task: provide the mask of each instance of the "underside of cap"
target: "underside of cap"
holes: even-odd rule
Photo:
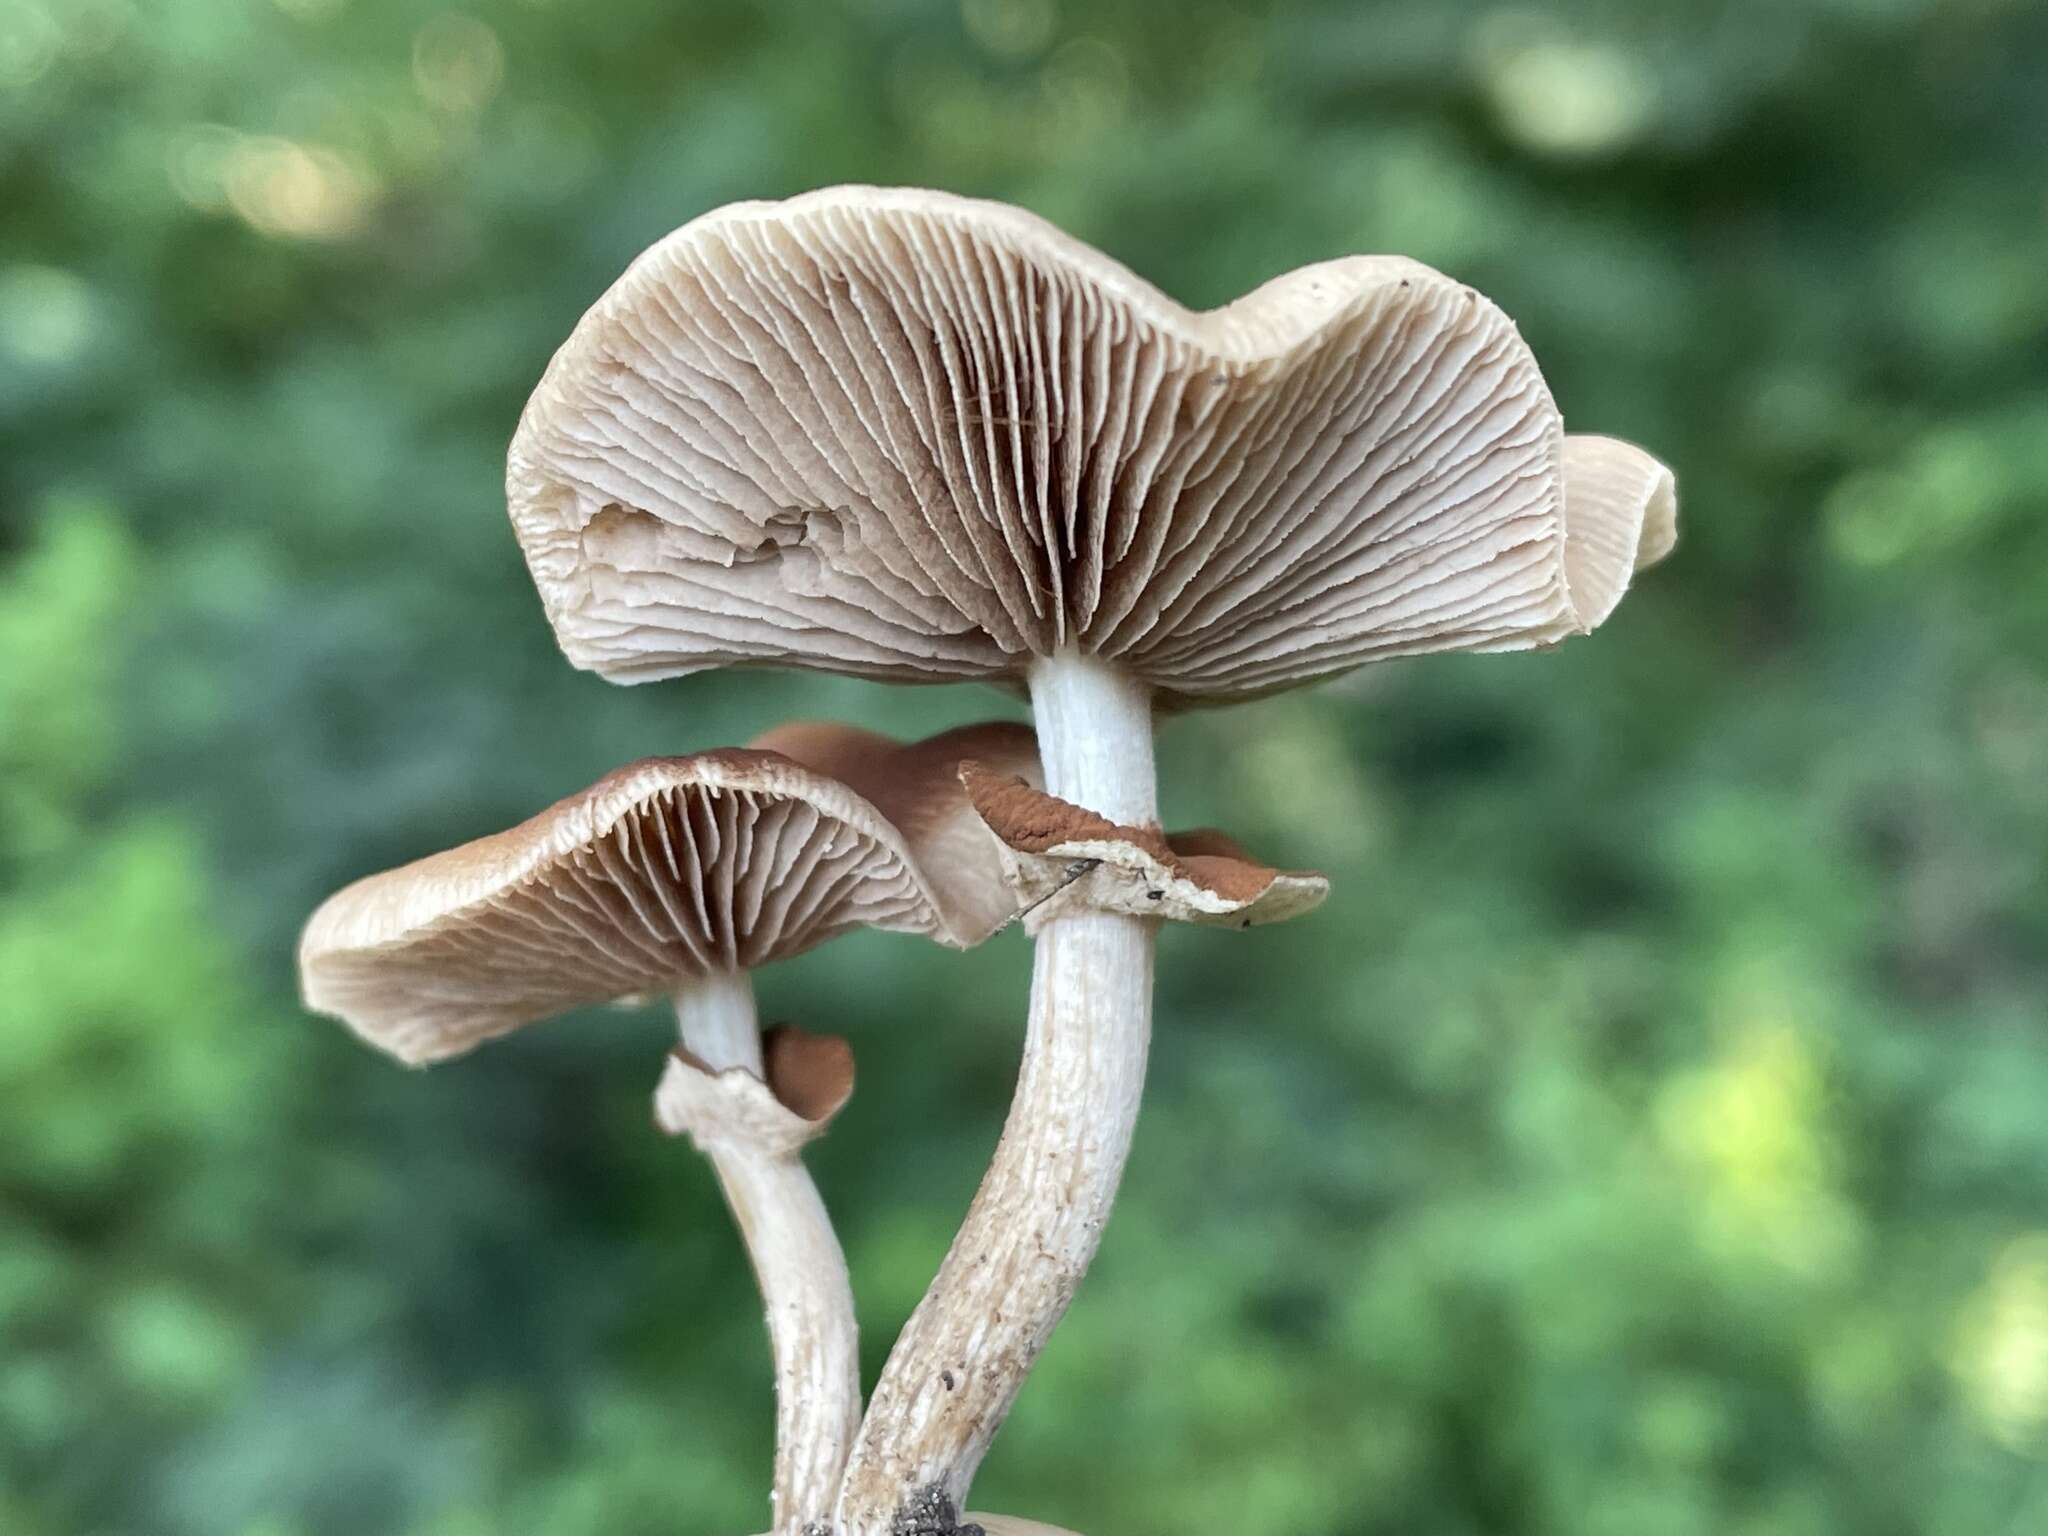
[[[1289,272],[1219,311],[1189,312],[1106,257],[1019,209],[930,192],[852,187],[714,211],[648,250],[575,329],[530,401],[507,459],[510,514],[563,650],[577,664],[628,682],[736,663],[795,664],[907,681],[1004,676],[1060,649],[1110,657],[1173,702],[1268,692],[1383,656],[1545,644],[1589,627],[1613,602],[1576,596],[1561,421],[1533,358],[1504,314],[1470,289],[1404,258],[1355,257]],[[1603,501],[1596,542],[1636,544],[1623,503]]]
[[[725,750],[632,763],[510,830],[354,883],[324,903],[305,928],[298,957],[306,1005],[340,1018],[370,1042],[410,1063],[458,1055],[481,1041],[567,1009],[639,993],[673,991],[691,978],[743,969],[786,958],[858,925],[916,933],[959,947],[980,941],[1015,910],[995,855],[957,780],[957,760],[926,742],[907,747],[853,728],[816,727],[816,749],[890,787],[911,825],[900,825],[842,779],[770,750]],[[1019,746],[1009,726],[950,735],[1013,759]]]
[[[903,837],[958,942],[977,943],[1014,916],[1014,901],[1002,881],[992,878],[992,855],[987,832],[961,790],[958,775],[961,763],[972,760],[1037,785],[1042,780],[1037,742],[1031,727],[1015,722],[989,722],[956,728],[914,743],[900,744],[887,737],[842,723],[803,721],[774,728],[753,740],[753,748],[777,752],[842,784],[873,806]]]

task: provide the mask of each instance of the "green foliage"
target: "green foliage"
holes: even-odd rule
[[[908,734],[1017,707],[973,688],[914,691],[766,672],[617,690],[561,663],[502,518],[502,446],[550,350],[639,247],[716,203],[849,179],[934,183],[1035,206],[1191,303],[1221,302],[1286,266],[1352,250],[1400,250],[1456,271],[1516,315],[1572,424],[1638,438],[1679,469],[1685,540],[1598,636],[1541,656],[1427,659],[1167,727],[1161,753],[1167,810],[1336,877],[1323,912],[1273,932],[1167,936],[1151,1099],[1105,1254],[979,1482],[975,1501],[1110,1536],[1172,1531],[1975,1536],[2048,1524],[2048,262],[2048,12],[2023,0],[1684,0],[1579,6],[860,0],[774,8],[733,0],[0,0],[0,1186],[0,1530],[32,1536],[419,1536],[744,1531],[761,1523],[771,1399],[750,1276],[703,1167],[646,1128],[663,1021],[614,1011],[561,1022],[430,1074],[403,1074],[295,1007],[290,949],[303,915],[342,880],[507,824],[632,756],[738,741],[789,715],[845,716]],[[857,936],[762,977],[769,1011],[855,1038],[861,1093],[813,1161],[854,1260],[872,1372],[938,1259],[994,1140],[1014,1064],[1027,959],[1014,935],[963,958]]]
[[[280,1175],[294,1162],[289,1127],[257,1076],[271,1054],[219,921],[194,835],[160,812],[111,807],[105,789],[118,775],[119,719],[111,688],[124,660],[139,551],[106,508],[58,498],[3,591],[7,797],[0,819],[0,856],[10,877],[0,900],[0,960],[7,1024],[0,1034],[0,1398],[0,1487],[23,1483],[9,1528],[68,1530],[70,1516],[105,1498],[96,1481],[123,1464],[164,1456],[182,1432],[219,1414],[246,1386],[252,1367],[251,1323],[275,1282],[261,1249],[276,1196],[246,1165],[261,1157]]]

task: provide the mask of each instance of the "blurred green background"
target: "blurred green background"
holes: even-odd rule
[[[1685,537],[1599,634],[1545,655],[1417,660],[1167,726],[1160,753],[1170,820],[1225,823],[1270,856],[1332,871],[1329,905],[1285,929],[1165,936],[1152,1093],[1107,1247],[977,1486],[975,1502],[1110,1536],[1523,1533],[1533,1536],[2023,1536],[2048,1526],[2048,12],[2023,0],[1619,0],[1558,10],[1437,0],[1285,6],[1122,0],[619,0],[0,0],[0,1530],[11,1536],[731,1536],[764,1523],[771,1393],[752,1280],[704,1165],[650,1129],[648,1098],[670,1027],[657,1012],[580,1015],[426,1074],[405,1073],[296,1006],[291,947],[304,915],[344,880],[505,825],[632,757],[738,741],[790,715],[837,715],[908,733],[1017,708],[1003,695],[753,672],[621,690],[560,661],[504,519],[499,479],[509,430],[553,346],[641,246],[712,205],[843,180],[927,183],[1027,204],[1194,304],[1219,303],[1290,265],[1357,250],[1408,252],[1480,286],[1521,322],[1572,425],[1637,438],[1678,467]],[[1014,933],[967,957],[861,935],[761,977],[768,1013],[853,1036],[862,1088],[812,1163],[838,1215],[858,1283],[871,1374],[940,1256],[995,1138],[1013,1074],[1029,955]]]

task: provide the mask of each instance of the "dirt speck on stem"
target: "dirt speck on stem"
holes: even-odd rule
[[[985,1536],[984,1528],[978,1525],[961,1525],[953,1502],[938,1484],[932,1484],[912,1494],[898,1509],[892,1521],[890,1536]]]

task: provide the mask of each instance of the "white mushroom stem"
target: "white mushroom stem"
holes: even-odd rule
[[[1149,1039],[1155,920],[1076,908],[1050,919],[1037,935],[1027,1035],[1015,1096],[994,1158],[937,1276],[896,1343],[880,1377],[846,1476],[838,1515],[845,1536],[885,1536],[907,1499],[936,1487],[958,1509],[983,1457],[1096,1253],[1129,1150],[1141,1093]],[[1029,679],[1048,792],[1124,824],[1157,821],[1149,691],[1093,659],[1062,655],[1039,663]]]
[[[1047,792],[1125,826],[1150,826],[1158,823],[1150,690],[1111,665],[1091,657],[1063,654],[1039,662],[1030,675],[1030,690]]]
[[[681,1044],[714,1073],[740,1068],[765,1081],[765,1070],[755,998],[750,976],[743,971],[713,974],[683,982],[674,999]]]
[[[775,1536],[796,1536],[829,1519],[861,1413],[857,1328],[848,1270],[828,1213],[792,1139],[740,1134],[744,1117],[735,1115],[731,1132],[708,1127],[692,1133],[711,1159],[745,1241],[764,1300],[776,1378],[776,1445],[772,1497]],[[765,1068],[751,980],[744,971],[689,981],[675,997],[683,1047],[717,1074],[739,1069],[765,1081]]]

